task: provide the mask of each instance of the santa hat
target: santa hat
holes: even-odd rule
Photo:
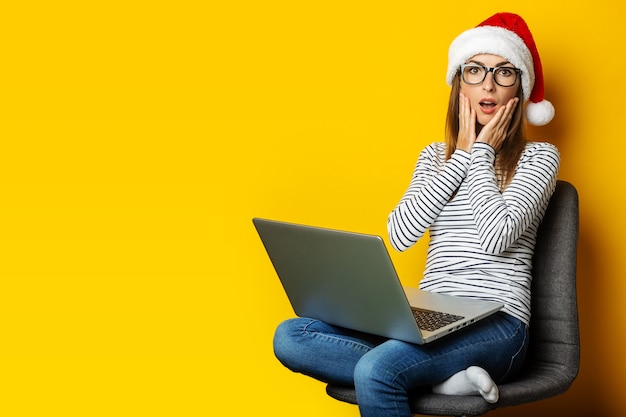
[[[450,44],[448,56],[447,83],[451,85],[455,75],[462,64],[472,57],[479,54],[491,54],[501,56],[506,59],[517,68],[521,69],[521,80],[524,101],[529,101],[526,107],[526,117],[529,123],[538,126],[544,125],[550,122],[554,116],[555,110],[551,103],[544,99],[544,82],[541,61],[531,33],[526,23],[520,16],[510,13],[498,13],[484,21],[476,27],[462,33]]]

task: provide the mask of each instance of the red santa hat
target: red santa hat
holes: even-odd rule
[[[517,68],[521,69],[522,88],[524,101],[528,101],[526,108],[526,120],[531,124],[539,126],[549,123],[554,116],[555,110],[551,103],[544,99],[544,81],[541,62],[533,37],[526,23],[520,16],[510,13],[497,13],[477,26],[462,33],[450,44],[448,56],[448,67],[446,81],[450,86],[461,65],[465,63],[472,57],[479,54],[491,54],[501,56],[506,59]]]

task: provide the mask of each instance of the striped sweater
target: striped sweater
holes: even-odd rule
[[[512,180],[503,193],[499,190],[494,166],[495,152],[491,146],[477,142],[470,153],[458,149],[447,161],[445,143],[432,143],[421,152],[408,189],[388,218],[388,230],[391,244],[397,250],[404,251],[420,239],[429,228],[430,239],[425,270],[419,287],[423,290],[496,301],[504,304],[504,311],[528,324],[530,319],[530,293],[532,258],[537,230],[555,188],[560,159],[558,149],[549,143],[529,142],[523,152]]]

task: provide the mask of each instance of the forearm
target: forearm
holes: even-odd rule
[[[558,152],[555,147],[545,148],[519,166],[511,182],[503,193],[498,187],[494,166],[495,153],[490,146],[476,144],[472,153],[471,163],[467,178],[469,199],[474,215],[481,245],[487,253],[498,254],[508,249],[527,229],[547,204],[556,184],[559,162]]]
[[[428,164],[424,161],[418,161],[415,172],[409,187],[402,198],[400,202],[390,214],[388,218],[388,230],[391,243],[394,248],[400,251],[406,250],[420,239],[438,216],[445,206],[452,198],[467,174],[470,160],[468,153],[458,150],[453,154],[452,158],[445,162],[442,170],[437,170],[432,167],[428,168]]]

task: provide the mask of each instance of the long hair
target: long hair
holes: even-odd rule
[[[507,136],[497,154],[495,164],[495,170],[499,177],[498,184],[501,190],[504,190],[511,180],[514,175],[517,165],[526,145],[526,140],[524,132],[523,105],[523,95],[520,82],[517,94],[519,102],[514,111],[511,122],[508,129]],[[447,153],[446,158],[449,159],[456,149],[456,145],[459,131],[459,105],[460,83],[461,81],[460,72],[457,72],[452,83],[447,115],[446,122],[446,145]]]

